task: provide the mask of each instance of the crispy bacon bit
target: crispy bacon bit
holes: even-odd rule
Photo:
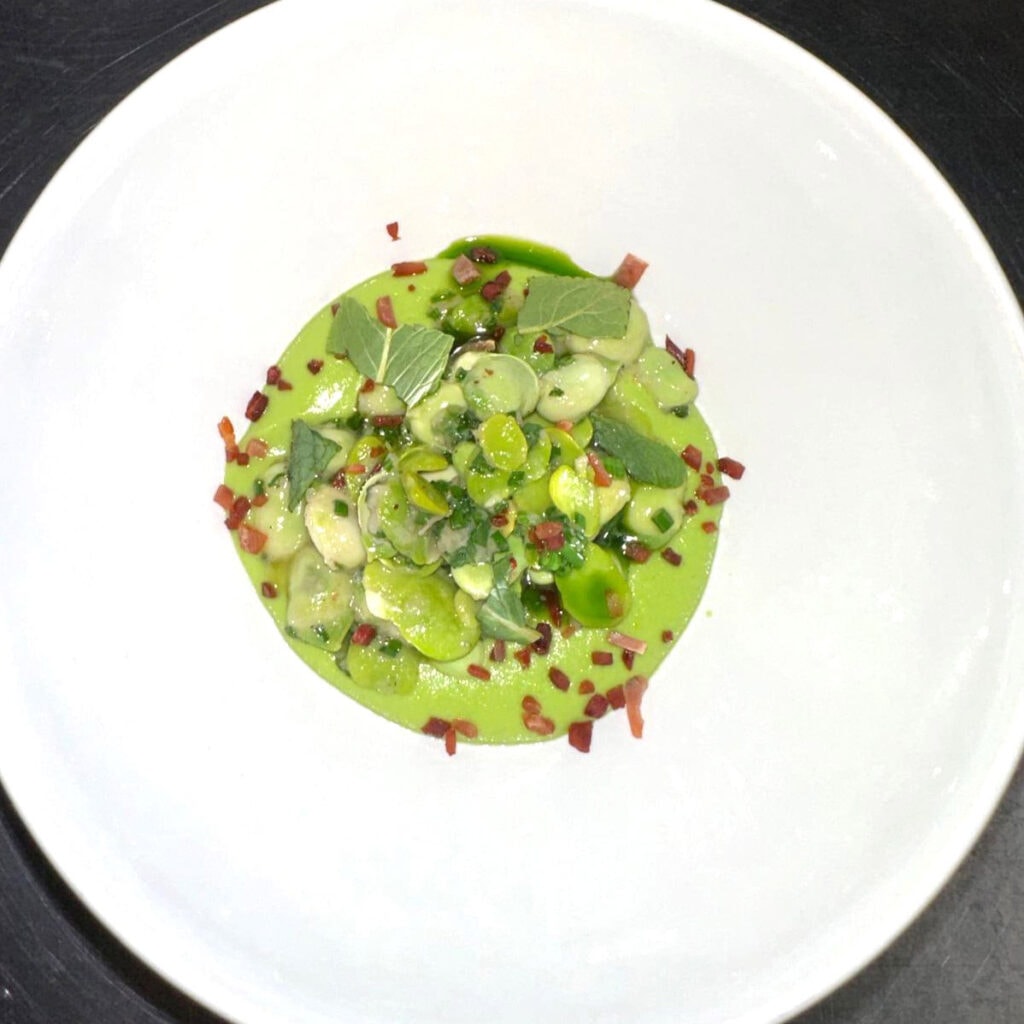
[[[661,556],[666,562],[673,566],[678,566],[682,564],[683,559],[681,554],[670,547],[662,548]]]
[[[331,304],[331,310],[332,316],[336,316],[338,311],[340,307],[340,303],[335,302]]]
[[[598,455],[592,451],[587,451],[587,459],[594,473],[594,484],[598,487],[607,487],[611,485],[613,478],[608,472]]]
[[[396,221],[386,224],[386,230],[391,239],[394,241],[399,239],[399,223]]]
[[[451,274],[455,281],[460,285],[465,285],[479,278],[482,275],[476,265],[464,254],[460,254],[454,262],[451,268]]]
[[[243,522],[238,528],[240,547],[249,554],[258,554],[262,549],[266,543],[268,538],[267,534]]]
[[[245,452],[238,452],[235,457],[237,464],[242,467],[248,466],[251,457]]]
[[[248,512],[251,506],[250,499],[244,495],[240,495],[235,498],[225,523],[229,530],[233,530],[238,529]]]
[[[487,301],[492,301],[498,297],[507,287],[511,281],[511,277],[508,271],[501,271],[493,280],[484,284],[480,291],[481,296]]]
[[[490,660],[496,663],[500,663],[504,661],[506,656],[506,641],[503,639],[497,639],[492,646],[490,653]]]
[[[718,460],[717,467],[720,472],[726,476],[737,480],[741,479],[745,471],[745,466],[736,460],[729,457],[723,457]]]
[[[428,268],[426,263],[422,261],[403,261],[392,264],[392,272],[394,277],[404,277],[418,275],[426,272]]]
[[[497,252],[488,246],[473,246],[469,253],[469,257],[474,263],[494,264],[499,258]]]
[[[607,636],[607,642],[624,650],[628,650],[638,654],[644,654],[647,648],[647,644],[644,640],[627,635],[615,630],[611,630]]]
[[[371,419],[372,424],[376,427],[387,428],[395,428],[400,426],[404,421],[404,415],[400,414],[381,414],[379,415],[374,415]]]
[[[522,698],[521,705],[523,710],[528,713],[533,714],[540,713],[542,706],[539,700],[533,696],[527,695]]]
[[[366,473],[366,466],[362,463],[353,463],[343,467],[342,471],[347,475],[358,475]]]
[[[682,365],[685,373],[693,380],[695,370],[695,353],[693,349],[689,348],[684,349]]]
[[[703,460],[702,453],[700,449],[692,445],[688,445],[681,454],[682,460],[692,469],[699,472],[701,468]]]
[[[456,753],[457,747],[457,736],[456,731],[453,727],[449,727],[444,734],[445,749],[448,756],[452,756]]]
[[[730,494],[728,486],[720,485],[721,486],[708,487],[699,492],[699,495],[708,506],[712,506],[721,504],[729,498]]]
[[[278,593],[278,589],[276,585],[268,580],[261,583],[261,593],[265,598],[272,599],[276,597]]]
[[[550,650],[552,639],[552,628],[549,623],[541,621],[536,624],[537,631],[542,635],[531,644],[531,649],[539,655],[546,656]]]
[[[716,533],[718,528],[716,523],[712,521],[706,521],[701,524],[702,531],[708,534]]]
[[[477,727],[473,722],[463,719],[453,719],[451,724],[453,729],[462,736],[468,739],[473,739],[477,738],[479,731]]]
[[[628,252],[611,278],[614,283],[624,288],[632,290],[640,280],[649,265],[647,262]]]
[[[283,391],[287,391],[292,390],[293,386],[290,382],[283,378],[278,381],[277,386],[278,390]]]
[[[578,687],[578,694],[585,695],[593,694],[596,688],[593,682],[587,678],[581,681]]]
[[[591,746],[593,727],[593,721],[585,721],[571,723],[568,730],[568,740],[571,746],[582,753],[588,753]]]
[[[222,417],[218,424],[218,431],[225,445],[226,461],[231,462],[237,457],[238,449],[235,433],[231,420],[227,417]]]
[[[332,477],[330,482],[332,487],[339,489],[344,489],[347,485],[347,481],[346,474],[344,469],[339,469]]]
[[[410,292],[416,292],[416,285],[411,283],[407,285],[407,291]]]
[[[282,372],[278,365],[271,365],[266,372],[266,384],[269,386],[274,386],[278,384],[282,377]]]
[[[563,639],[568,639],[575,634],[577,627],[575,623],[570,621],[562,625],[560,632]]]
[[[547,611],[552,624],[556,629],[561,625],[563,612],[559,593],[556,588],[548,588],[543,591],[543,595]]]
[[[621,653],[621,660],[626,668],[631,671],[633,668],[636,655],[635,652],[628,650],[623,650]]]
[[[679,347],[670,337],[666,335],[665,340],[665,350],[682,366],[684,366],[684,350]]]
[[[269,402],[269,397],[263,393],[258,391],[253,394],[248,403],[245,412],[246,417],[251,421],[255,422],[259,420],[265,411]]]
[[[499,529],[508,525],[509,521],[507,514],[503,513],[497,513],[491,516],[490,521],[491,525]]]
[[[224,484],[219,484],[213,497],[214,501],[223,508],[226,513],[230,513],[235,499],[233,491]]]
[[[705,465],[705,473],[709,475],[715,473],[715,466],[712,462],[708,461]]]
[[[375,638],[377,634],[376,628],[371,623],[362,623],[356,627],[351,636],[350,641],[353,645],[360,646],[368,646]]]
[[[624,685],[625,700],[631,733],[636,738],[642,738],[644,722],[641,712],[641,702],[648,685],[648,681],[646,677],[638,675],[628,679]]]
[[[623,546],[623,555],[632,561],[639,563],[644,563],[648,561],[651,555],[651,549],[639,541],[635,540],[627,540]]]
[[[553,733],[555,728],[555,724],[553,720],[540,714],[539,712],[527,712],[521,717],[526,728],[540,735],[549,735]]]
[[[468,666],[467,670],[470,675],[478,679],[485,681],[491,679],[491,672],[484,667],[478,664],[473,663]]]
[[[527,646],[514,652],[514,657],[524,669],[528,668],[530,666],[532,655],[532,646]]]
[[[324,361],[319,359],[309,359],[306,365],[310,374],[317,375],[322,369],[324,365]]]
[[[621,618],[625,612],[625,605],[623,596],[615,590],[607,589],[604,594],[606,607],[610,616],[615,619]]]
[[[625,693],[623,685],[618,685],[606,691],[606,696],[610,707],[614,710],[619,710],[625,707],[626,703]]]
[[[607,666],[612,664],[614,659],[612,652],[604,651],[591,651],[591,661],[594,666]]]
[[[376,445],[371,447],[369,451],[370,456],[376,458],[386,454],[387,448],[382,445]]]
[[[683,508],[684,512],[689,516],[695,515],[699,509],[697,502],[693,499],[689,499],[684,503]]]
[[[387,295],[378,296],[375,304],[377,317],[381,324],[389,328],[397,328],[397,322],[391,297]]]
[[[529,532],[530,539],[537,548],[550,551],[556,551],[564,548],[565,540],[563,526],[559,521],[546,520],[536,524]]]
[[[448,721],[437,717],[430,717],[421,729],[424,734],[437,738],[443,738],[451,726]]]
[[[369,393],[375,390],[376,384],[373,378],[368,377],[360,387],[360,393]]]
[[[703,473],[700,477],[701,490],[702,489],[710,488],[714,486],[715,482],[713,477],[707,473]],[[700,490],[698,490],[698,497],[700,494]]]
[[[507,328],[503,325],[499,324],[494,329],[492,333],[493,338],[497,342],[503,338]]]
[[[662,631],[661,636],[662,642],[667,643],[672,642],[674,635],[672,630],[666,629]]]
[[[597,719],[602,717],[607,711],[609,707],[609,702],[607,697],[599,693],[595,693],[589,700],[584,709],[584,713],[591,718]]]
[[[254,458],[262,458],[266,456],[269,451],[269,445],[263,440],[259,438],[253,438],[247,443],[245,453]]]
[[[537,353],[545,354],[554,352],[554,349],[547,336],[542,334],[535,341],[533,345],[533,351]]]
[[[568,676],[564,671],[557,667],[550,667],[548,675],[551,682],[556,688],[564,692],[568,690],[571,684]]]
[[[261,507],[267,503],[269,499],[266,493],[263,493],[253,496],[251,503],[253,507]]]

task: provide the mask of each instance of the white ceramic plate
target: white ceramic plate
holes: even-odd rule
[[[48,187],[0,266],[1,437],[5,500],[0,504],[0,766],[4,785],[56,868],[124,942],[189,993],[245,1024],[323,1022],[778,1022],[828,991],[884,947],[946,880],[990,815],[1022,747],[1024,396],[1021,314],[974,224],[932,167],[862,95],[795,46],[706,1],[499,4],[290,0],[243,20],[172,63],[105,120]],[[628,248],[652,262],[640,292],[656,326],[697,349],[704,407],[724,449],[750,467],[727,510],[719,557],[701,614],[647,695],[648,736],[634,743],[620,719],[600,724],[588,758],[561,743],[526,749],[461,749],[458,756],[372,716],[309,674],[279,640],[238,566],[211,498],[222,468],[216,421],[241,410],[264,370],[305,319],[334,293],[395,260],[430,254],[458,236],[489,230],[541,239],[606,272]],[[390,243],[383,225],[396,218],[404,239]]]

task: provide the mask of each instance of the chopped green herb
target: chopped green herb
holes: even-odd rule
[[[334,505],[334,512],[336,516],[343,517],[347,517],[349,513],[349,507],[347,502],[343,500],[335,500]]]
[[[668,509],[663,507],[658,509],[651,517],[651,520],[661,533],[668,532],[674,526],[674,519]]]

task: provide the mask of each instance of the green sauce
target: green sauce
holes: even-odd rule
[[[559,737],[601,705],[593,696],[613,693],[632,676],[650,677],[694,614],[710,572],[722,505],[703,500],[719,480],[714,440],[692,400],[696,386],[676,375],[663,353],[656,356],[644,316],[630,299],[628,329],[601,341],[559,327],[520,335],[516,328],[531,280],[548,274],[599,282],[563,254],[531,242],[486,235],[454,243],[418,274],[396,277],[389,270],[354,287],[313,316],[275,364],[285,387],[266,385],[267,408],[238,443],[242,453],[254,438],[268,445],[267,454],[228,463],[224,483],[234,494],[262,500],[233,535],[246,571],[278,628],[298,656],[332,685],[378,714],[416,731],[461,720],[477,741],[501,745]],[[339,341],[338,316],[359,322],[352,299],[375,320],[383,296],[389,297],[396,323],[455,333],[454,352],[425,395],[408,406],[380,382],[371,391],[358,368],[353,334]],[[679,486],[659,487],[628,476],[630,458],[650,461],[643,439],[675,454],[700,449],[701,470],[686,466]],[[486,588],[506,581],[527,633],[497,642],[485,623],[499,593]],[[598,625],[582,625],[564,609],[543,655],[529,642],[559,596],[583,618],[595,614]],[[481,276],[460,286],[451,275],[456,258],[483,245],[498,259],[473,264]],[[530,405],[536,377],[543,407],[574,412],[564,434]],[[428,416],[442,394],[473,396],[468,413]],[[628,667],[609,636],[614,631],[647,644]],[[533,527],[559,521],[565,544],[550,552]],[[594,443],[611,446],[623,423],[641,446],[616,454]],[[530,370],[495,381],[513,367],[492,357],[512,353]],[[486,301],[480,289],[505,271],[509,283]],[[612,470],[613,487],[595,486],[595,462]],[[625,506],[607,517],[611,493],[617,490]],[[398,361],[398,331],[388,337],[389,355]],[[299,470],[316,457],[322,461],[312,476]],[[467,507],[471,522],[458,530],[452,526]],[[611,654],[611,664],[594,663],[592,653]],[[485,353],[458,354],[466,346],[495,349]],[[606,388],[595,402],[587,399],[587,388]],[[674,394],[691,396],[682,408],[672,405]],[[288,475],[304,492],[288,495]],[[527,395],[528,411],[508,407]],[[297,429],[306,448],[298,456]]]

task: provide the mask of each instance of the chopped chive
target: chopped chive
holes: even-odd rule
[[[396,657],[400,653],[402,644],[400,640],[396,638],[390,638],[379,645],[380,652],[387,657],[392,658]]]
[[[259,497],[263,496],[265,493],[265,485],[263,479],[257,479],[254,483],[254,496]]]
[[[334,512],[336,516],[343,517],[347,517],[349,513],[349,504],[343,500],[335,500],[334,505]]]
[[[565,395],[565,391],[560,388],[556,387],[551,389],[549,393],[550,397],[562,397]]]
[[[316,624],[310,629],[316,637],[323,642],[327,642],[329,639],[329,635],[327,629],[321,624]]]
[[[652,521],[661,533],[667,532],[674,526],[674,520],[671,513],[664,507],[657,510],[651,517]]]

